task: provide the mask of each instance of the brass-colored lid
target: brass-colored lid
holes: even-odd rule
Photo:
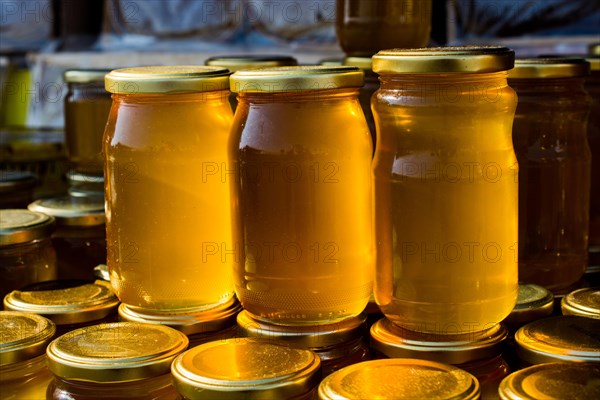
[[[321,363],[319,358],[314,352],[258,339],[237,338],[210,342],[193,348],[185,352],[174,360],[171,370],[177,391],[189,400],[206,399],[216,400],[259,399],[282,399],[291,398],[308,392],[319,384],[321,377]]]
[[[159,324],[165,325],[177,330],[187,335],[219,331],[227,328],[235,324],[236,316],[242,309],[236,298],[232,298],[230,301],[219,307],[195,313],[168,313],[154,314],[146,313],[142,314],[129,308],[124,304],[120,305],[118,310],[120,319],[126,321],[142,323]]]
[[[202,66],[147,66],[112,70],[105,78],[105,87],[108,92],[122,94],[163,94],[186,93],[227,90],[229,82],[229,71],[225,68]]]
[[[64,196],[37,200],[27,206],[30,211],[38,212],[53,216],[55,218],[57,225],[68,226],[96,226],[105,224],[106,219],[104,205],[104,199],[97,196],[80,197]]]
[[[108,383],[134,381],[167,374],[173,359],[188,347],[188,339],[184,334],[173,329],[159,325],[120,322],[95,325],[77,329],[63,335],[51,342],[47,349],[49,369],[56,375],[64,379]]]
[[[593,43],[589,45],[588,50],[588,54],[598,56],[600,56],[600,43]]]
[[[395,325],[387,318],[383,318],[371,326],[371,348],[391,358],[416,358],[450,364],[461,364],[476,360],[489,358],[498,356],[502,350],[501,345],[508,335],[508,331],[501,323],[485,331],[456,335],[439,335],[410,331]]]
[[[92,284],[87,284],[61,289],[33,291],[13,291],[4,298],[4,305],[5,309],[39,314],[51,320],[58,325],[83,323],[102,319],[116,311],[119,301],[111,288],[109,282],[97,281]]]
[[[48,215],[23,209],[4,209],[0,211],[0,245],[9,245],[29,242],[35,240],[49,237],[53,231],[55,226],[55,221],[53,217]]]
[[[0,311],[0,366],[11,364],[27,360],[40,355],[44,354],[47,345],[52,339],[55,334],[56,330],[55,324],[46,318],[35,314],[11,311]]]
[[[324,379],[319,386],[318,393],[320,400],[347,399],[394,399],[398,400],[407,399],[459,399],[463,400],[478,399],[480,394],[480,388],[478,380],[471,374],[461,369],[440,363],[416,359],[383,359],[363,362],[349,366],[335,372]]]
[[[73,170],[67,171],[66,177],[69,185],[75,185],[84,183],[89,184],[97,184],[103,186],[104,182],[104,178],[103,174],[96,174],[84,173],[79,171]]]
[[[325,58],[327,59],[323,59],[318,62],[318,65],[325,66],[339,66],[343,65],[343,59],[341,58]]]
[[[500,384],[498,392],[501,400],[542,399],[600,399],[600,365],[588,363],[548,363],[533,366],[517,371],[504,378]]]
[[[586,60],[587,61],[590,63],[590,70],[595,73],[599,71],[600,71],[600,55],[598,55],[591,57],[587,57]]]
[[[509,79],[537,79],[560,78],[580,77],[589,75],[590,71],[590,63],[583,58],[571,57],[547,57],[543,58],[530,58],[516,59],[514,69],[510,70],[508,75]]]
[[[584,288],[572,292],[562,298],[561,307],[563,315],[578,315],[584,317],[600,319],[600,288]]]
[[[227,68],[229,71],[233,72],[244,69],[271,67],[286,66],[294,66],[298,64],[297,60],[291,56],[271,55],[230,55],[226,56],[220,56],[212,57],[206,60],[205,65]]]
[[[242,336],[272,340],[280,340],[302,348],[317,350],[334,346],[350,341],[355,340],[363,336],[366,328],[366,316],[362,314],[352,318],[335,323],[315,326],[289,326],[277,325],[261,321],[256,319],[247,311],[241,311],[237,317],[239,332]]]
[[[342,66],[293,66],[285,67],[264,68],[238,71],[230,76],[231,92],[254,93],[294,92],[301,91],[322,90],[344,88],[358,88],[362,86],[364,81],[364,74],[358,67]]]
[[[357,67],[364,71],[368,71],[371,72],[372,70],[372,58],[370,57],[347,57],[343,59],[342,65],[351,66]]]
[[[514,64],[514,52],[508,48],[499,46],[460,46],[458,47],[438,47],[426,48],[382,50],[373,56],[373,71],[379,74],[431,74],[454,73],[489,73],[510,70]]]
[[[576,316],[559,316],[546,318],[532,322],[520,328],[515,334],[515,340],[517,344],[517,352],[520,358],[530,364],[537,364],[561,361],[600,361],[600,355],[600,320]]]
[[[543,287],[533,284],[519,283],[519,289],[517,303],[509,315],[505,320],[506,323],[513,324],[520,324],[525,323],[551,315],[553,311],[554,303],[554,297],[552,293]]]
[[[63,75],[63,80],[68,83],[89,83],[96,82],[100,83],[104,82],[105,75],[111,72],[111,70],[97,69],[74,69],[65,71]]]
[[[38,182],[38,178],[33,173],[25,171],[12,171],[0,170],[0,193],[3,193],[4,197],[5,193],[9,193],[15,191],[33,189]]]

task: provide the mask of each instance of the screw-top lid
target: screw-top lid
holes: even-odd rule
[[[563,315],[576,315],[584,317],[600,319],[600,288],[584,288],[572,292],[563,297],[561,303],[561,307]]]
[[[554,297],[552,293],[543,287],[533,284],[529,284],[519,283],[519,289],[517,303],[509,315],[505,320],[506,323],[513,325],[526,323],[541,318],[551,315],[553,311],[554,303]]]
[[[0,193],[5,193],[24,190],[33,189],[37,183],[38,179],[36,175],[32,173],[25,171],[12,171],[0,170]]]
[[[394,399],[398,400],[407,399],[459,399],[463,400],[478,399],[480,394],[480,388],[478,380],[471,374],[459,368],[435,362],[416,359],[384,359],[363,362],[346,367],[331,374],[322,381],[318,390],[319,399],[323,400],[344,399]]]
[[[40,239],[49,237],[53,231],[55,226],[55,221],[53,217],[39,212],[35,212],[23,209],[4,209],[0,211],[0,245],[8,245],[24,243]]]
[[[185,352],[175,359],[171,369],[177,391],[187,399],[193,400],[204,399],[218,400],[225,399],[286,399],[305,394],[317,386],[321,378],[321,365],[319,357],[312,351],[289,347],[284,344],[254,339],[240,338],[215,341],[200,345]]]
[[[51,342],[47,349],[49,369],[56,375],[64,379],[106,383],[134,381],[167,374],[174,358],[187,348],[189,339],[182,333],[166,326],[125,322],[101,324],[77,329],[63,335]]]
[[[0,311],[0,366],[11,364],[29,359],[44,354],[47,345],[51,340],[56,332],[56,328],[54,323],[46,318],[35,314],[11,311]]]
[[[70,226],[96,226],[105,224],[105,220],[104,199],[98,196],[80,197],[65,196],[53,198],[41,199],[29,204],[28,210],[38,212],[53,216],[56,220],[57,225]]]
[[[571,57],[541,57],[539,58],[530,58],[516,59],[514,67],[509,73],[509,79],[533,79],[556,78],[561,78],[580,77],[589,75],[590,69],[590,63],[583,58]]]
[[[205,65],[227,68],[229,71],[233,72],[244,69],[285,66],[294,66],[298,64],[296,59],[290,56],[274,55],[229,55],[225,56],[220,56],[212,57],[206,60]]]
[[[104,82],[105,75],[112,71],[111,70],[99,69],[72,69],[64,72],[63,77],[64,81],[68,83],[88,83],[97,82],[101,83]]]
[[[357,67],[366,72],[372,72],[372,58],[370,57],[346,57],[343,61],[343,65]]]

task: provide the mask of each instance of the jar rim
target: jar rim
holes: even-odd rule
[[[112,71],[109,69],[71,69],[64,72],[63,76],[63,80],[68,83],[91,83],[96,82],[103,83],[106,75]]]
[[[294,66],[298,64],[297,60],[294,57],[282,55],[225,55],[223,56],[217,56],[209,58],[205,61],[205,65],[227,68],[229,71],[234,72],[243,69],[284,66]]]
[[[55,221],[54,217],[38,212],[31,211],[26,209],[3,209],[0,213],[0,246],[25,243],[44,238],[49,238],[55,227]]]
[[[508,74],[509,79],[545,79],[560,78],[583,77],[589,75],[590,71],[590,63],[583,58],[575,57],[541,57],[539,58],[519,58],[515,60],[514,69],[510,70]]]
[[[2,333],[0,336],[0,365],[2,366],[31,359],[40,355],[44,354],[47,345],[55,335],[56,327],[52,321],[42,316],[30,313],[15,311],[0,311],[0,330]]]
[[[37,200],[27,206],[30,211],[43,213],[54,217],[56,221],[57,225],[68,226],[97,226],[105,224],[105,209],[104,200],[97,196],[78,197],[68,196],[57,197]]]

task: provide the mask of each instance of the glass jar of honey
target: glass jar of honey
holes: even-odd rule
[[[52,375],[47,368],[45,352],[47,344],[51,341],[55,334],[55,326],[50,320],[34,314],[9,311],[0,311],[0,393],[3,400],[15,400],[19,399],[36,400],[45,400],[48,383],[52,380]]]
[[[1,209],[0,214],[0,294],[2,298],[11,291],[32,283],[55,279],[57,275],[56,254],[50,238],[55,226],[54,218],[41,213],[22,209]]]
[[[591,163],[590,209],[589,234],[589,264],[600,268],[600,54],[594,54],[596,55],[585,59],[590,63],[591,70],[590,75],[586,78],[584,87],[591,99],[590,112],[588,122],[588,132],[587,136],[592,158]]]
[[[517,92],[519,100],[513,127],[513,140],[519,166],[519,280],[540,285],[556,292],[576,282],[583,274],[587,266],[590,177],[590,152],[587,140],[587,120],[590,103],[583,87],[584,77],[589,71],[589,63],[582,59],[555,58],[517,59],[514,69],[509,72],[509,83]]]
[[[518,291],[517,264],[517,162],[512,144],[511,129],[516,102],[515,92],[507,85],[507,70],[513,67],[514,52],[504,47],[450,47],[381,51],[373,57],[373,70],[380,75],[381,86],[371,100],[377,131],[377,146],[373,163],[375,209],[376,267],[375,298],[382,311],[393,323],[410,330],[438,334],[455,334],[486,330],[503,320],[515,305]]]
[[[14,171],[0,170],[0,209],[5,209],[26,208],[29,203],[33,201],[34,189],[38,182],[38,178],[33,173],[25,171]]]
[[[233,197],[231,187],[237,185],[233,161],[235,156],[231,134],[232,112],[228,102],[228,70],[213,67],[179,66],[159,66],[119,69],[106,75],[106,87],[114,96],[104,139],[107,247],[107,261],[112,285],[120,300],[133,312],[153,314],[163,313],[168,320],[168,313],[195,312],[226,306],[233,296],[232,272],[240,257],[237,220],[237,199]]]
[[[274,399],[305,400],[313,400],[321,377],[321,364],[318,356],[310,350],[292,348],[285,345],[256,339],[239,338],[207,343],[186,351],[174,360],[171,368],[175,386],[184,399],[193,400]]]
[[[187,348],[188,340],[184,334],[170,328],[158,325],[122,322],[96,325],[78,329],[63,335],[51,342],[47,349],[48,365],[50,370],[54,375],[54,379],[48,387],[47,398],[55,400],[129,399],[142,400],[162,399],[167,400],[178,400],[179,396],[172,384],[172,378],[169,372],[173,359]]]
[[[73,163],[77,170],[100,173],[103,171],[103,159],[101,154],[103,134],[111,106],[111,94],[104,89],[104,77],[111,70],[67,70],[62,77],[69,87],[64,104],[66,150],[69,161]]]
[[[106,236],[104,202],[103,197],[95,196],[80,197],[64,196],[55,198],[39,199],[28,206],[29,210],[43,213],[54,217],[56,221],[56,228],[52,235],[52,242],[57,255],[58,279],[86,279],[91,281],[94,277],[93,270],[96,265],[106,263]]]
[[[576,290],[568,294],[562,298],[561,305],[562,315],[575,315],[592,318],[600,319],[600,288],[596,287],[597,288],[585,288]]]
[[[432,0],[388,0],[384,1],[362,0],[337,0],[336,9],[336,31],[341,48],[347,55],[356,56],[370,56],[381,50],[401,47],[412,48],[426,46],[429,40],[431,25]]]
[[[312,66],[269,68],[237,71],[231,77],[231,89],[239,95],[232,131],[237,140],[240,178],[239,199],[244,239],[244,258],[234,271],[235,291],[244,308],[259,320],[282,325],[308,325],[327,324],[356,316],[365,308],[372,290],[373,276],[371,182],[370,168],[372,149],[369,130],[357,97],[364,75],[357,67],[335,67]]]

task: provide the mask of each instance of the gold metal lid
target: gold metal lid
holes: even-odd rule
[[[40,355],[44,354],[47,345],[51,340],[56,332],[56,328],[54,323],[46,318],[35,314],[11,311],[0,311],[0,366],[27,360]]]
[[[122,94],[136,94],[149,93],[160,94],[187,93],[223,90],[227,90],[229,82],[229,71],[225,68],[202,66],[147,66],[112,70],[105,78],[105,87],[108,92]]]
[[[347,57],[343,59],[342,65],[351,66],[357,67],[364,71],[372,72],[372,58],[370,57]]]
[[[315,326],[285,326],[272,324],[255,319],[248,311],[241,311],[237,317],[238,328],[241,336],[271,340],[280,340],[299,347],[313,350],[317,350],[334,346],[350,341],[358,339],[364,335],[366,327],[366,315],[362,314],[352,318],[335,323]]]
[[[563,315],[578,315],[584,317],[600,319],[600,288],[584,288],[572,292],[562,298],[561,307]]]
[[[51,320],[58,325],[83,323],[102,319],[116,311],[119,301],[111,288],[109,283],[97,280],[95,283],[60,289],[32,291],[13,291],[4,298],[4,307],[8,310],[27,312],[39,314]]]
[[[318,63],[318,65],[325,66],[339,66],[343,65],[343,59],[341,58],[327,58],[320,60]]]
[[[600,56],[600,43],[591,43],[588,48],[588,54],[598,56]]]
[[[205,61],[205,65],[227,68],[229,71],[233,72],[244,69],[285,66],[294,66],[298,64],[297,60],[293,57],[289,56],[275,55],[228,55],[226,56],[218,56],[209,58]]]
[[[590,71],[590,63],[583,58],[573,57],[547,57],[543,58],[530,58],[516,59],[514,69],[510,70],[508,75],[509,79],[542,79],[580,77],[589,75]]]
[[[515,340],[517,344],[517,352],[520,358],[530,364],[537,364],[561,361],[600,361],[600,355],[600,320],[576,316],[559,316],[546,318],[532,322],[520,328],[515,334]]]
[[[411,74],[456,73],[489,73],[510,70],[514,64],[514,52],[508,48],[499,46],[459,46],[457,47],[437,47],[427,48],[382,50],[373,56],[373,71],[379,74]]]
[[[0,193],[6,193],[23,190],[33,189],[38,182],[38,178],[33,173],[25,171],[12,171],[0,170]]]
[[[586,60],[587,61],[590,63],[590,68],[591,72],[595,73],[599,71],[600,71],[600,55],[596,55],[596,56],[587,57]]]
[[[0,211],[0,245],[8,245],[24,243],[39,239],[49,237],[53,231],[55,226],[55,221],[53,217],[42,213],[21,209],[4,209]]]
[[[408,399],[459,399],[463,400],[478,399],[480,394],[480,388],[478,380],[471,374],[461,369],[440,363],[416,359],[383,359],[363,362],[349,366],[335,372],[324,379],[319,386],[318,393],[320,400],[347,399],[388,399],[392,398],[397,400]]]
[[[168,313],[154,314],[146,313],[142,314],[129,308],[125,304],[121,304],[118,309],[120,319],[126,321],[142,323],[159,324],[165,325],[177,330],[187,335],[199,334],[204,333],[220,331],[234,325],[236,320],[236,315],[242,310],[241,306],[234,296],[230,301],[219,307],[194,313]]]
[[[100,83],[104,82],[105,75],[111,72],[111,70],[97,69],[74,69],[65,71],[63,75],[63,80],[68,83],[89,83],[96,82]]]
[[[358,67],[342,66],[293,66],[285,67],[264,68],[238,71],[230,76],[231,92],[254,93],[294,92],[301,91],[322,90],[344,88],[358,88],[362,86],[364,81],[364,74]]]
[[[74,330],[63,335],[51,342],[47,349],[49,369],[56,375],[64,379],[106,383],[134,381],[167,374],[173,359],[188,347],[188,339],[184,334],[165,326],[124,322],[95,325]]]
[[[508,337],[508,331],[502,324],[498,324],[485,331],[456,335],[439,335],[410,331],[395,325],[385,317],[371,326],[371,348],[391,358],[416,358],[457,365],[476,360],[489,358],[498,356],[501,352],[503,341]]]
[[[177,391],[187,399],[236,400],[241,398],[248,399],[280,399],[291,398],[308,392],[319,384],[321,377],[321,363],[319,358],[313,351],[294,348],[278,343],[256,339],[237,338],[210,342],[197,346],[185,352],[174,360],[171,370]]]
[[[106,216],[105,218],[104,199],[97,196],[80,197],[65,196],[53,198],[41,199],[27,205],[30,211],[38,212],[53,216],[56,220],[57,225],[68,226],[96,226],[105,224]]]
[[[83,183],[90,184],[94,183],[96,184],[103,185],[104,181],[104,177],[103,174],[96,174],[86,173],[74,170],[71,170],[66,173],[66,177],[69,185],[75,185]]]
[[[532,284],[519,283],[519,289],[517,303],[509,315],[504,321],[509,324],[522,324],[551,315],[553,311],[554,303],[554,297],[552,293],[543,287],[538,285]]]
[[[533,366],[517,371],[504,378],[500,384],[498,392],[501,400],[542,399],[600,399],[600,365],[588,363],[548,363]]]

